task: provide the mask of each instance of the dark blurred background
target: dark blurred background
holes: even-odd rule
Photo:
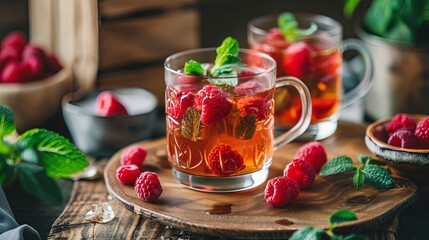
[[[344,27],[344,38],[355,37],[353,29],[355,19],[359,19],[368,1],[364,1],[359,6],[352,20],[343,15],[343,8],[345,0],[240,0],[142,0],[99,0],[98,4],[99,28],[99,57],[98,72],[95,87],[102,88],[131,87],[142,87],[154,93],[162,106],[164,99],[163,70],[163,62],[166,57],[174,52],[197,47],[215,47],[227,36],[232,36],[238,39],[242,47],[247,47],[246,32],[247,21],[255,17],[271,13],[279,13],[285,11],[314,13],[329,16],[339,21]],[[44,0],[0,0],[0,38],[12,30],[20,30],[29,35],[31,26],[28,12],[33,7]]]

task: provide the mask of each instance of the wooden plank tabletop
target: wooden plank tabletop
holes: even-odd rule
[[[103,179],[99,179],[95,181],[78,181],[74,183],[73,190],[68,204],[61,215],[52,226],[48,239],[229,239],[223,236],[213,236],[197,234],[166,226],[149,218],[134,213],[121,206],[109,196]],[[368,231],[361,232],[371,239],[403,239],[397,237],[402,234],[409,234],[403,225],[407,226],[411,231],[418,226],[423,226],[422,223],[429,222],[429,218],[422,219],[425,210],[423,201],[419,199],[419,206],[414,205],[406,209],[412,212],[411,217],[408,213],[405,218],[407,222],[402,223],[401,217],[398,213],[392,218]],[[108,202],[112,207],[116,215],[112,221],[104,224],[98,223],[92,223],[84,220],[86,213],[90,210],[93,203],[103,202],[104,201]],[[341,124],[339,131],[345,131],[341,134],[352,134],[354,128],[349,124]],[[428,239],[426,238],[421,238],[424,227],[417,231],[419,235],[413,239]],[[410,220],[417,224],[409,225]],[[362,127],[356,129],[362,130]]]

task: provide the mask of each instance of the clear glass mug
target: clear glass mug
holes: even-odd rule
[[[314,22],[317,26],[317,31],[308,36],[300,38],[292,42],[287,41],[272,28],[276,28],[278,15],[264,15],[256,18],[248,22],[248,42],[251,49],[268,54],[275,59],[278,65],[277,70],[277,76],[294,76],[303,81],[310,90],[312,102],[312,118],[310,126],[300,139],[305,140],[310,139],[319,140],[331,136],[336,130],[341,108],[346,107],[363,97],[370,89],[372,85],[372,67],[370,55],[360,40],[352,39],[342,40],[342,26],[335,20],[325,16],[303,13],[293,13],[301,29],[308,29]],[[295,124],[299,119],[301,107],[297,92],[293,89],[286,87],[276,90],[275,97],[276,102],[275,121],[276,129],[287,129]],[[365,69],[360,82],[351,90],[343,94],[341,69],[343,62],[342,53],[349,50],[355,51],[361,55]]]
[[[174,54],[165,60],[167,150],[169,163],[172,167],[173,174],[177,182],[186,187],[200,191],[215,192],[233,192],[253,188],[263,183],[268,178],[268,169],[271,164],[274,150],[300,136],[307,128],[311,119],[311,102],[308,89],[298,78],[290,77],[276,78],[276,63],[270,56],[256,51],[240,49],[238,56],[245,65],[237,70],[246,74],[235,77],[207,77],[188,75],[183,73],[184,64],[189,60],[193,60],[203,63],[213,63],[216,56],[216,48],[206,48],[187,51]],[[274,133],[274,87],[291,86],[298,90],[303,110],[298,123],[288,131],[275,138]],[[236,81],[236,86],[224,85],[215,85],[219,81]]]

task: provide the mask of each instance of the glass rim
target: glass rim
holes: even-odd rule
[[[332,29],[324,29],[323,32],[327,32],[336,35],[341,34],[343,28],[341,24],[336,20],[330,17],[323,15],[301,12],[297,12],[292,14],[298,19],[312,20],[317,23],[323,23],[321,24],[332,26]],[[247,25],[249,30],[257,34],[261,35],[265,35],[268,31],[255,26],[255,22],[260,21],[264,19],[271,19],[269,18],[276,19],[281,13],[275,14],[268,14],[259,16],[254,18],[249,21]],[[301,39],[313,38],[320,34],[316,33],[309,36],[303,37]],[[275,27],[277,26],[272,26]]]
[[[194,76],[196,77],[200,77],[214,79],[226,79],[241,78],[245,78],[257,76],[268,73],[269,72],[276,71],[277,64],[275,60],[269,55],[255,50],[239,48],[239,53],[249,53],[261,56],[265,59],[269,60],[272,64],[266,69],[261,68],[262,70],[250,75],[242,76],[243,77],[233,76],[230,77],[226,76],[219,77],[211,76]],[[194,53],[203,52],[216,52],[216,48],[212,47],[210,48],[199,48],[188,50],[183,51],[175,53],[166,58],[164,62],[164,69],[171,73],[182,76],[190,77],[190,75],[179,71],[172,68],[169,64],[174,59],[181,56]]]

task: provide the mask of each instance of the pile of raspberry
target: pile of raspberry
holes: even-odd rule
[[[147,151],[143,148],[137,145],[133,145],[128,147],[123,150],[120,156],[120,162],[121,166],[117,168],[116,172],[116,176],[117,180],[123,184],[134,185],[134,189],[138,197],[144,201],[153,202],[159,198],[162,193],[162,187],[158,176],[156,173],[148,171],[140,172],[140,170],[147,155]]]
[[[28,42],[26,37],[22,32],[14,31],[5,36],[1,41],[0,56],[0,83],[24,83],[43,79],[56,73],[62,69],[62,68],[56,56],[52,53],[44,50],[40,47],[32,43]]]
[[[423,120],[417,121],[413,116],[403,113],[399,113],[393,117],[391,121],[385,126],[385,132],[387,136],[387,143],[393,146],[405,148],[424,149],[429,149],[429,116],[422,119]]]
[[[313,183],[317,174],[319,173],[321,168],[327,161],[327,155],[323,145],[315,141],[306,144],[299,148],[295,155],[294,160],[285,167],[283,176],[270,179],[267,183],[265,190],[264,197],[267,203],[275,207],[279,207],[284,206],[292,202],[298,198],[301,189],[308,189]]]

